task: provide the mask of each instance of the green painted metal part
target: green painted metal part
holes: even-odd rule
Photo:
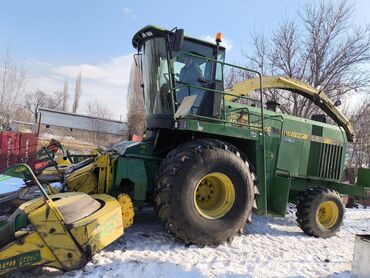
[[[211,121],[191,115],[178,120],[178,130],[189,130],[209,135],[210,137],[220,135],[226,136],[226,140],[241,139],[249,148],[244,147],[242,142],[238,147],[248,155],[257,169],[257,178],[265,177],[266,183],[266,190],[259,185],[260,196],[257,201],[259,214],[273,214],[284,215],[286,210],[287,202],[295,196],[290,196],[290,190],[303,191],[310,187],[321,186],[333,187],[342,194],[350,194],[356,196],[364,196],[365,192],[353,186],[344,185],[340,182],[342,178],[347,140],[344,130],[336,126],[328,124],[286,115],[271,111],[265,111],[264,133],[265,137],[265,156],[261,144],[262,131],[259,127],[260,114],[258,108],[238,105],[240,104],[228,103],[229,111],[235,111],[243,106],[246,110],[250,122],[256,126],[242,126],[237,123],[222,123]],[[260,171],[262,162],[266,162],[266,174]],[[304,179],[307,183],[296,182]]]
[[[179,128],[197,132],[201,129],[203,134],[227,136],[225,140],[238,138],[249,142],[248,148],[243,148],[243,144],[237,146],[249,156],[256,167],[259,180],[264,173],[259,171],[261,163],[265,160],[266,166],[266,192],[259,185],[260,196],[258,200],[258,214],[272,214],[285,215],[287,203],[290,197],[290,190],[303,191],[310,187],[323,186],[332,188],[343,194],[348,194],[356,196],[364,196],[365,191],[355,186],[344,185],[340,182],[344,165],[346,142],[346,136],[343,130],[331,125],[284,115],[280,117],[273,117],[276,113],[266,110],[265,129],[265,140],[266,144],[264,157],[261,145],[262,130],[247,128],[242,128],[235,124],[226,124],[222,125],[214,122],[208,122],[190,117],[179,120]],[[297,182],[303,179],[306,183]],[[250,107],[251,113],[255,108]]]
[[[127,141],[113,147],[120,155],[117,159],[113,168],[113,185],[111,194],[115,196],[122,192],[128,193],[132,198],[136,207],[143,207],[146,200],[153,192],[153,186],[155,174],[160,165],[160,159],[153,155],[154,146],[150,143],[136,142]]]
[[[353,127],[351,123],[347,117],[339,110],[323,91],[315,88],[308,84],[298,80],[291,78],[287,77],[275,76],[263,76],[262,79],[263,84],[263,88],[268,89],[268,88],[289,90],[290,91],[302,95],[311,100],[315,102],[315,104],[332,117],[335,122],[340,126],[343,127],[346,132],[348,140],[352,142],[354,138],[354,134]],[[236,84],[231,88],[227,90],[228,93],[232,93],[236,95],[245,94],[249,95],[252,92],[259,89],[259,80],[256,78],[252,78],[243,81]]]
[[[148,184],[145,166],[144,159],[130,158],[123,157],[118,159],[117,164],[117,171],[115,177],[117,181],[121,181],[123,179],[127,179],[133,182],[134,184],[133,192],[131,194],[134,200],[137,207],[143,207],[146,195],[146,191]],[[119,184],[115,184],[114,187],[119,186]]]
[[[360,186],[366,187],[370,187],[370,169],[369,169],[362,168],[358,169],[358,178],[356,184]]]
[[[331,101],[323,95],[320,101],[320,92],[306,84],[281,77],[262,77],[260,73],[246,68],[226,63],[218,59],[217,52],[226,50],[214,44],[185,36],[184,43],[188,48],[176,53],[169,49],[170,39],[174,36],[171,31],[152,26],[146,26],[134,35],[133,45],[139,52],[148,41],[164,38],[151,50],[161,49],[167,51],[167,56],[160,56],[161,62],[167,63],[167,68],[164,63],[145,70],[149,72],[157,73],[159,67],[162,74],[150,80],[163,80],[163,73],[168,80],[167,89],[163,87],[163,83],[147,84],[144,77],[144,88],[159,88],[151,95],[146,95],[146,107],[150,107],[158,100],[167,104],[168,110],[152,109],[146,114],[146,118],[154,135],[153,143],[128,143],[121,148],[115,171],[114,189],[122,185],[122,180],[127,182],[124,188],[129,188],[130,181],[133,185],[130,193],[136,204],[141,204],[150,198],[153,191],[154,174],[160,163],[160,158],[155,155],[161,142],[172,143],[172,148],[190,138],[216,138],[233,144],[248,156],[255,168],[259,182],[258,187],[260,194],[257,200],[258,214],[264,215],[269,214],[284,216],[289,201],[294,202],[300,194],[309,188],[321,186],[334,189],[342,194],[366,197],[369,191],[370,171],[360,170],[357,185],[349,185],[342,183],[343,172],[348,140],[354,137],[351,126],[346,117],[336,110]],[[185,84],[176,80],[176,61],[183,61],[189,58],[209,64],[212,69],[229,67],[254,74],[258,77],[252,81],[258,92],[257,107],[230,101],[236,99],[248,102],[251,98],[235,91],[234,87],[230,90],[223,90],[223,80],[215,78],[211,80],[214,84],[221,82],[222,86],[204,87],[194,84]],[[263,88],[276,87],[276,81],[279,89],[288,89],[294,93],[299,93],[314,101],[320,107],[324,106],[329,115],[339,126],[283,114],[264,109]],[[180,105],[177,94],[184,88],[198,92],[202,90],[216,100],[216,95],[221,97],[217,113],[206,116],[190,109],[188,114],[174,116]],[[194,52],[195,45],[212,49],[210,56]],[[156,55],[151,51],[149,58]],[[143,68],[148,66],[143,62]]]

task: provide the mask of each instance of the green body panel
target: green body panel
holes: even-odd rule
[[[179,130],[186,130],[196,132],[212,134],[217,135],[225,135],[230,137],[243,139],[254,140],[258,140],[259,134],[258,130],[244,129],[238,128],[237,124],[233,125],[229,124],[222,124],[215,122],[209,122],[202,120],[193,119],[192,116],[188,118],[184,118],[179,121]]]
[[[243,126],[238,123],[219,122],[192,115],[186,116],[178,120],[178,130],[189,130],[195,133],[201,133],[207,137],[215,137],[222,136],[223,140],[233,143],[236,138],[241,139],[237,145],[249,158],[256,167],[259,184],[260,196],[257,201],[259,214],[273,214],[284,215],[288,200],[292,200],[296,197],[289,191],[303,191],[310,187],[325,186],[332,187],[337,183],[336,190],[343,194],[349,194],[363,196],[365,192],[352,186],[345,187],[341,183],[347,145],[346,135],[341,127],[266,110],[264,116],[264,133],[265,145],[263,149],[260,108],[253,107],[231,103],[227,103],[228,110],[227,114],[232,118],[232,114],[236,114],[243,110],[248,120],[248,125]],[[280,173],[290,178],[282,177]],[[301,179],[306,181],[303,185]]]
[[[243,126],[238,123],[220,122],[190,115],[183,117],[177,121],[177,128],[173,128],[173,131],[184,131],[210,138],[220,138],[233,144],[238,140],[237,147],[246,154],[256,168],[256,172],[259,182],[258,186],[260,194],[257,200],[258,214],[263,215],[269,214],[284,216],[288,201],[294,201],[296,197],[296,192],[302,192],[309,188],[320,186],[331,188],[341,193],[356,196],[366,196],[368,188],[360,187],[341,183],[347,144],[346,136],[343,130],[337,126],[265,110],[264,132],[262,135],[260,109],[254,107],[242,106],[248,110],[248,120],[249,126]],[[122,191],[130,194],[136,206],[142,207],[145,201],[150,200],[153,193],[155,173],[159,168],[161,159],[154,154],[156,146],[151,143],[126,142],[123,147],[117,148],[120,155],[117,159],[114,167],[113,194],[117,194]],[[369,172],[365,169],[358,180],[369,180]],[[239,104],[229,103],[229,110],[239,109]],[[262,143],[263,135],[265,139],[265,147]],[[362,186],[369,186],[368,182]],[[265,166],[265,171],[260,170]]]
[[[356,185],[343,183],[334,181],[325,181],[318,179],[317,180],[302,178],[296,178],[291,181],[291,190],[300,191],[304,191],[310,188],[317,187],[319,186],[335,190],[336,191],[343,195],[348,195],[361,197],[366,198],[369,196],[368,193],[370,191],[370,187],[364,187]]]
[[[133,182],[134,184],[133,192],[129,192],[132,197],[135,201],[135,205],[138,207],[142,207],[144,203],[146,196],[146,191],[148,187],[148,183],[145,166],[144,160],[139,158],[133,158],[119,157],[116,163],[116,169],[113,189],[118,189],[122,180],[127,180]]]
[[[285,214],[289,198],[289,194],[291,183],[291,179],[283,178],[284,177],[275,176],[271,184],[270,189],[268,192],[267,208],[267,212],[271,214],[281,215]]]
[[[358,171],[358,178],[356,184],[360,186],[366,187],[370,187],[370,169],[360,168]]]
[[[113,177],[112,195],[117,195],[122,192],[127,193],[131,196],[136,207],[142,207],[148,196],[151,197],[153,190],[154,177],[156,172],[159,167],[160,161],[158,157],[153,156],[153,151],[154,147],[151,143],[133,142],[128,141],[123,143],[123,146],[115,146],[115,149],[120,155],[115,162],[113,169]]]

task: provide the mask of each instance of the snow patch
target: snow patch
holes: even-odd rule
[[[289,209],[286,219],[254,216],[251,225],[245,225],[243,235],[236,237],[230,244],[223,244],[215,248],[208,247],[200,248],[193,246],[187,247],[182,243],[176,242],[172,236],[167,233],[157,219],[152,209],[144,209],[136,212],[135,223],[119,240],[97,255],[82,269],[59,275],[54,272],[57,277],[171,277],[253,277],[349,277],[351,269],[355,234],[362,233],[370,233],[370,210],[352,209],[347,210],[344,223],[339,233],[334,237],[327,239],[316,238],[305,235],[296,224],[294,209]],[[42,277],[51,274],[48,270],[38,274]]]

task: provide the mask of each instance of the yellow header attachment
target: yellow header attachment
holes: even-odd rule
[[[311,100],[324,111],[340,126],[346,131],[348,141],[353,142],[355,136],[354,133],[352,124],[344,114],[342,114],[324,92],[317,89],[306,83],[289,77],[269,76],[264,76],[262,79],[262,89],[282,89],[297,93]],[[243,95],[248,96],[254,91],[260,89],[260,85],[259,78],[254,78],[245,80],[236,84],[225,92],[240,96]],[[227,96],[227,100],[232,100],[236,97]]]

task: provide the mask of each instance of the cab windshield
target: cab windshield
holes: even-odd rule
[[[191,110],[191,114],[210,114],[201,107],[205,107],[209,110],[212,106],[214,95],[207,89],[212,89],[223,90],[223,78],[221,65],[208,61],[203,58],[210,58],[224,61],[224,52],[220,51],[216,57],[215,52],[215,47],[190,40],[185,39],[181,51],[173,53],[174,60],[171,68],[173,72],[169,73],[169,66],[167,58],[166,43],[165,38],[160,37],[151,39],[145,42],[142,53],[144,92],[145,97],[146,115],[157,114],[174,114],[173,107],[177,109],[186,96],[196,96]],[[170,84],[174,84],[176,89],[172,98],[171,88]],[[173,106],[172,100],[175,102]]]
[[[224,61],[224,52],[220,51],[218,56],[215,58],[215,47],[204,45],[190,41],[184,40],[183,50],[175,54],[176,59],[173,66],[174,70],[176,85],[176,101],[179,106],[186,96],[196,96],[195,100],[191,109],[190,113],[202,115],[210,114],[210,111],[208,111],[213,104],[215,94],[206,89],[214,89],[223,90],[223,86],[222,65],[207,60],[206,58],[216,59],[222,62]]]
[[[171,113],[171,104],[169,80],[167,57],[166,51],[165,38],[155,38],[150,40],[149,40],[144,44],[142,60],[143,66],[143,77],[145,101],[146,115],[160,113]]]

